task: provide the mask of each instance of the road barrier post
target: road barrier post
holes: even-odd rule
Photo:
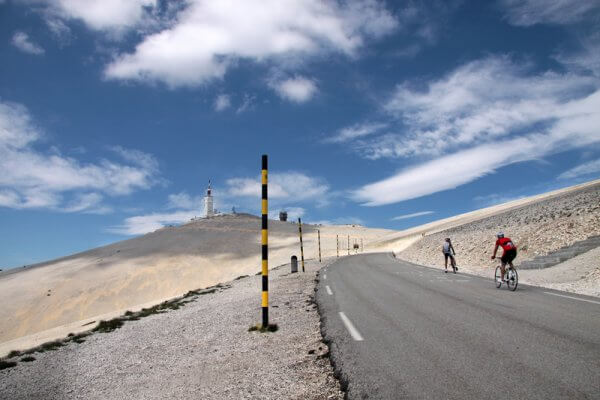
[[[269,325],[268,312],[268,159],[267,155],[262,155],[262,204],[262,227],[261,231],[262,241],[262,269],[261,273],[262,277],[262,324],[263,328],[267,328]]]
[[[336,254],[339,259],[339,235],[336,235]]]
[[[318,230],[318,244],[319,258],[319,262],[323,261],[321,259],[321,251],[320,234],[320,230]]]
[[[300,239],[301,257],[302,271],[305,272],[305,266],[304,259],[303,246],[302,231],[302,227],[301,218],[298,218],[299,234]]]

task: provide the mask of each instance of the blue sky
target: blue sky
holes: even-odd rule
[[[600,1],[525,1],[400,1],[240,0],[171,2],[151,0],[0,0],[0,268],[29,264],[121,240],[199,215],[208,178],[212,179],[217,209],[228,212],[232,209],[259,214],[260,155],[270,156],[270,204],[273,215],[283,208],[309,222],[358,223],[373,227],[402,229],[482,207],[600,177]]]

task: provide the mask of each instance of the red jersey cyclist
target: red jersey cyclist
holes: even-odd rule
[[[498,247],[502,247],[503,251],[503,254],[501,258],[501,281],[504,281],[505,272],[505,268],[506,264],[509,264],[511,268],[514,268],[512,261],[516,258],[517,254],[517,250],[515,245],[511,239],[507,237],[504,237],[504,233],[500,232],[497,235],[497,239],[491,260],[495,259]]]

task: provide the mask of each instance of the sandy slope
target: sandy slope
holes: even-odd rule
[[[230,280],[238,276],[255,274],[260,268],[260,218],[245,214],[219,216],[208,220],[197,220],[179,227],[164,228],[146,235],[16,271],[7,271],[0,274],[0,322],[0,354],[15,348],[23,348],[89,328],[85,323],[180,295],[192,289],[205,287]],[[348,234],[353,238],[362,238],[365,244],[389,233],[389,230],[371,229],[355,226],[317,226],[303,225],[306,258],[317,258],[317,228],[321,229],[322,255],[336,255],[336,234],[340,234],[340,246],[346,250]],[[288,263],[292,254],[300,256],[297,224],[270,221],[270,267]]]

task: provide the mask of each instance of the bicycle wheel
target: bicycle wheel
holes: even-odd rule
[[[501,278],[501,270],[500,266],[497,266],[495,272],[494,281],[497,288],[500,288],[502,283]]]
[[[508,277],[507,284],[507,288],[512,291],[515,291],[518,285],[518,274],[515,268],[509,268],[507,271]]]

